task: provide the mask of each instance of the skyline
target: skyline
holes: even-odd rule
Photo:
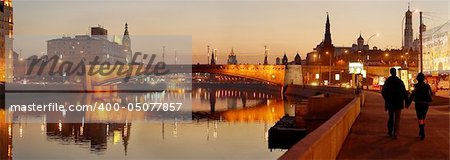
[[[274,63],[276,57],[280,57],[286,52],[291,60],[297,51],[301,54],[302,59],[306,58],[306,53],[310,52],[323,38],[325,24],[326,12],[330,12],[331,32],[334,46],[349,46],[355,42],[360,33],[366,40],[375,33],[379,33],[380,37],[373,37],[370,41],[370,48],[376,45],[380,49],[401,47],[402,26],[401,22],[408,5],[408,1],[382,2],[359,2],[351,1],[322,3],[324,2],[235,2],[207,2],[203,1],[187,2],[162,2],[158,1],[146,2],[139,1],[125,2],[108,2],[99,1],[84,3],[44,1],[32,2],[24,1],[14,1],[15,21],[15,51],[23,50],[24,55],[46,51],[45,39],[41,44],[30,44],[24,37],[37,37],[51,35],[56,38],[65,35],[71,36],[88,33],[88,27],[101,25],[108,29],[110,35],[123,35],[124,23],[128,21],[131,38],[133,45],[133,36],[157,35],[162,36],[192,36],[192,45],[193,63],[206,63],[206,46],[209,45],[219,51],[218,63],[225,63],[226,58],[232,47],[237,55],[239,63],[262,63],[264,56],[264,44],[269,47],[269,63]],[[444,1],[423,2],[411,2],[411,10],[420,9],[433,12],[428,14],[433,20],[425,19],[424,23],[430,28],[442,24],[448,20],[448,2]],[[157,54],[163,50],[149,50],[147,46],[132,45],[133,51],[150,52]],[[414,37],[418,36],[418,14],[414,14],[413,19]],[[28,15],[24,10],[33,10],[33,16]],[[28,30],[30,25],[34,26],[34,30]],[[80,12],[76,14],[71,14],[73,10]],[[70,8],[60,7],[70,5]]]

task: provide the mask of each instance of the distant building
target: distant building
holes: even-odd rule
[[[301,65],[301,61],[302,61],[300,56],[299,53],[297,53],[294,59],[294,64],[297,65]]]
[[[391,49],[381,50],[375,47],[371,50],[359,51],[351,52],[337,56],[336,56],[334,61],[335,65],[340,66],[348,66],[348,62],[361,62],[368,66],[390,66],[413,67],[417,67],[418,57],[418,52],[410,51],[406,51],[402,49]]]
[[[81,61],[85,61],[85,63],[91,62],[96,58],[94,57],[99,57],[98,61],[103,62],[107,61],[113,63],[117,61],[123,63],[127,63],[128,59],[131,55],[130,41],[128,35],[127,25],[126,24],[125,32],[122,45],[115,42],[112,42],[107,39],[107,30],[103,28],[93,27],[91,30],[91,35],[78,35],[73,38],[69,37],[64,37],[47,41],[47,55],[51,57],[54,56],[59,56],[61,60],[66,61],[71,61],[77,64]]]
[[[13,67],[14,63],[13,58],[13,42],[12,38],[13,34],[13,12],[12,1],[10,0],[2,0],[0,3],[0,57],[1,55],[0,62],[0,82],[12,82],[13,78],[13,72],[14,68]]]
[[[328,12],[327,14],[325,28],[324,40],[313,49],[315,54],[308,54],[307,57],[307,64],[314,64],[329,65],[330,63],[330,58],[333,59],[335,52],[335,48],[333,44],[332,43],[330,27],[330,22]],[[312,55],[315,55],[315,57],[312,57]]]
[[[100,26],[96,27],[91,27],[91,35],[94,37],[100,38],[107,39],[108,33],[108,31],[102,27]]]
[[[283,65],[287,65],[288,63],[288,59],[286,53],[285,53],[282,59],[282,63]]]
[[[233,48],[232,47],[230,54],[228,56],[228,63],[226,64],[238,64],[237,58],[234,52]]]
[[[357,44],[353,44],[352,46],[352,50],[353,52],[358,51],[364,51],[369,50],[369,45],[365,45],[364,43],[364,39],[361,34],[360,35],[357,40]]]
[[[341,55],[353,52],[353,48],[351,47],[335,47],[334,53],[334,57],[341,56]]]
[[[334,52],[335,48],[332,42],[330,27],[330,22],[328,12],[327,15],[325,29],[324,40],[314,49],[317,51],[321,58],[320,61],[322,65],[329,65],[330,63],[330,58],[334,57]]]
[[[330,22],[328,12],[327,14],[325,28],[324,40],[313,49],[313,52],[308,53],[306,59],[306,64],[309,65],[319,65],[317,64],[324,65],[329,65],[330,63],[330,57],[332,60],[335,56],[335,49],[336,49],[332,43],[330,27]]]

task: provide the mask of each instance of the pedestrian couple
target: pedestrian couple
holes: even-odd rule
[[[390,72],[391,76],[386,80],[384,85],[382,89],[382,95],[385,101],[385,111],[388,111],[389,117],[387,125],[388,129],[388,135],[394,139],[398,138],[401,111],[404,107],[409,108],[409,106],[414,100],[415,104],[415,109],[418,121],[419,127],[419,136],[423,141],[425,137],[425,118],[428,110],[429,104],[432,100],[431,95],[431,87],[425,83],[425,77],[423,73],[419,73],[416,78],[418,82],[414,85],[414,89],[409,97],[404,84],[396,75],[396,69],[391,67]]]

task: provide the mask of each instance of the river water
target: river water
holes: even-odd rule
[[[160,159],[276,159],[286,151],[277,149],[271,151],[268,147],[268,130],[282,117],[286,114],[293,114],[294,106],[300,102],[292,98],[282,98],[279,92],[260,90],[251,90],[243,88],[222,88],[194,87],[191,91],[179,90],[162,92],[119,94],[104,96],[105,93],[72,93],[68,96],[54,97],[39,96],[33,101],[45,101],[50,98],[53,102],[64,103],[84,103],[93,97],[102,98],[106,101],[114,101],[151,99],[155,97],[164,97],[174,100],[186,100],[192,102],[192,121],[162,120],[153,120],[149,122],[139,122],[134,120],[138,119],[148,119],[149,115],[144,115],[137,113],[129,115],[133,120],[128,120],[122,122],[102,123],[65,123],[51,122],[46,115],[30,114],[8,115],[15,123],[9,123],[4,120],[8,116],[3,109],[0,114],[1,154],[2,158],[10,156],[14,159]],[[83,118],[95,118],[103,116],[94,114],[89,115],[83,114]]]

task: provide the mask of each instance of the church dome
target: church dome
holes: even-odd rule
[[[361,33],[358,39],[357,38],[358,41],[362,40],[363,42],[364,39],[361,35]]]

